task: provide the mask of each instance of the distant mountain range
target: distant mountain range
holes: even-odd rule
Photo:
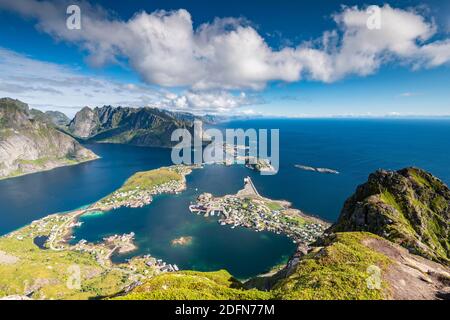
[[[169,147],[174,144],[171,140],[171,135],[174,130],[180,128],[185,128],[191,131],[193,130],[193,121],[197,118],[193,115],[188,113],[177,113],[148,107],[140,108],[120,107],[105,106],[93,108],[85,107],[76,114],[74,118],[67,127],[68,132],[76,137],[93,142],[121,143],[142,146],[165,147]]]
[[[29,108],[28,105],[20,101],[8,98],[4,98],[0,100],[0,179],[17,176],[40,171],[47,170],[62,166],[80,163],[98,158],[93,152],[83,147],[74,138],[59,130],[55,124],[62,125],[67,121],[60,113],[45,113]]]
[[[233,120],[247,119],[247,116],[238,116],[208,115],[200,116],[185,112],[176,112],[150,107],[141,107],[137,108],[104,106],[95,108],[85,107],[78,112],[72,120],[62,113],[57,111],[42,111],[30,108],[23,102],[9,98],[2,98],[0,102],[1,115],[0,124],[0,158],[2,162],[0,166],[0,178],[22,175],[28,173],[46,170],[64,165],[92,159],[96,157],[92,152],[81,146],[78,142],[103,143],[114,143],[153,147],[171,147],[177,143],[171,141],[171,135],[174,130],[184,128],[188,130],[193,134],[194,120],[200,120],[207,125],[212,125]]]
[[[62,113],[57,111],[42,111],[30,108],[23,102],[9,98],[2,98],[0,102],[0,178],[11,177],[76,163],[97,158],[94,153],[79,144],[80,142],[101,143],[114,143],[153,147],[170,147],[179,142],[171,142],[171,135],[174,130],[184,128],[193,133],[194,121],[198,119],[209,125],[225,121],[226,117],[212,115],[200,116],[185,112],[176,112],[150,107],[143,107],[139,108],[106,106],[93,108],[85,107],[78,112],[72,120]]]
[[[204,124],[211,125],[233,120],[244,119],[248,117],[213,115],[209,115],[200,116],[185,112],[172,112],[167,110],[149,107],[132,108],[128,107],[120,107],[105,106],[93,108],[85,107],[76,114],[74,118],[67,126],[66,130],[75,137],[92,142],[119,143],[142,146],[165,147],[173,146],[176,142],[171,142],[171,133],[176,129],[181,128],[185,128],[193,133],[193,124],[195,120],[201,120]]]

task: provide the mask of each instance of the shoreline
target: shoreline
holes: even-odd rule
[[[204,217],[215,216],[219,217],[218,224],[231,226],[232,230],[236,227],[244,227],[252,230],[256,232],[267,231],[279,234],[283,234],[292,240],[296,245],[308,245],[316,240],[331,224],[319,218],[305,214],[300,210],[292,208],[290,202],[283,200],[275,200],[264,197],[259,194],[250,177],[244,178],[244,188],[240,190],[234,195],[227,195],[220,197],[215,197],[209,193],[203,193],[197,199],[197,203],[189,205],[189,209],[193,214],[203,215]]]
[[[98,156],[97,157],[90,159],[79,161],[74,163],[70,163],[58,165],[53,167],[35,171],[20,174],[16,175],[12,175],[3,177],[0,177],[0,181],[12,179],[25,176],[39,173],[46,172],[56,169],[66,167],[74,166],[94,161],[101,159],[101,158],[102,157]]]

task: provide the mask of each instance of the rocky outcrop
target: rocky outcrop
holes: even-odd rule
[[[70,122],[69,127],[70,132],[77,136],[81,138],[88,138],[97,133],[99,126],[99,121],[98,116],[93,110],[88,107],[85,107],[77,113],[72,121]]]
[[[320,245],[310,248],[307,254],[300,255],[283,270],[265,281],[271,285],[269,288],[276,299],[365,299],[422,300],[432,300],[449,299],[450,291],[450,268],[410,253],[403,247],[373,234],[364,232],[344,232],[329,235],[323,239]]]
[[[76,114],[75,118],[71,122],[69,126],[70,132],[75,136],[95,142],[121,143],[142,146],[147,146],[168,147],[174,145],[171,141],[171,135],[174,130],[180,128],[186,128],[191,131],[193,127],[194,115],[186,113],[175,113],[168,111],[149,107],[141,108],[136,108],[104,106],[104,107],[92,109],[86,107]]]
[[[450,260],[450,190],[444,183],[429,173],[417,168],[407,168],[396,172],[380,170],[369,176],[368,182],[358,187],[354,195],[349,198],[344,205],[338,222],[331,228],[331,232],[350,231],[366,231],[376,234],[401,245],[413,253],[430,259],[448,264]]]
[[[42,114],[35,112],[31,113],[27,105],[19,101],[8,98],[0,99],[0,179],[10,177],[51,169],[62,166],[69,165],[91,160],[98,158],[93,152],[83,147],[74,139],[68,135],[58,130],[54,125],[49,123],[41,118]]]

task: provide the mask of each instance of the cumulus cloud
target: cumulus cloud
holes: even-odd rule
[[[144,84],[124,83],[103,78],[86,75],[70,67],[42,61],[0,47],[0,97],[8,96],[22,100],[28,103],[33,107],[44,110],[59,110],[71,116],[83,106],[98,106],[107,105],[136,107],[149,106],[155,106],[166,109],[187,111],[201,114],[209,112],[219,113],[224,112],[238,112],[240,108],[251,103],[259,103],[254,98],[248,97],[243,93],[234,95],[228,92],[193,92],[189,91],[178,93],[173,93],[163,89],[156,89]]]
[[[258,97],[252,96],[249,97],[246,93],[242,92],[240,94],[234,95],[226,91],[192,91],[190,90],[179,95],[172,93],[166,94],[165,98],[155,105],[157,106],[161,106],[179,111],[188,111],[193,112],[200,111],[204,113],[223,113],[238,112],[239,109],[245,106],[264,103],[262,99]]]
[[[228,18],[216,19],[194,29],[191,14],[183,9],[171,11],[139,12],[126,21],[116,18],[98,6],[93,6],[86,2],[81,2],[82,30],[68,30],[65,26],[65,2],[51,3],[46,1],[26,0],[0,0],[0,7],[16,12],[26,17],[36,19],[38,28],[58,39],[76,43],[88,52],[88,62],[98,66],[110,63],[119,63],[126,60],[145,82],[170,87],[187,87],[193,90],[261,89],[270,81],[296,82],[304,78],[326,82],[333,82],[349,75],[365,76],[375,73],[384,63],[395,61],[416,68],[429,68],[447,64],[450,60],[450,40],[430,41],[437,31],[435,24],[414,10],[397,9],[385,4],[381,9],[381,29],[369,30],[366,24],[369,16],[365,8],[345,7],[333,16],[337,26],[335,30],[325,31],[320,39],[274,50],[256,30],[242,19]]]

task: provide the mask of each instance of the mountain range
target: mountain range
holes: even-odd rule
[[[96,143],[116,143],[152,147],[171,147],[178,142],[171,142],[171,135],[174,130],[183,128],[193,132],[193,123],[197,119],[209,124],[225,119],[210,115],[201,117],[185,112],[175,112],[149,107],[134,108],[105,106],[95,108],[83,107],[71,121],[64,113],[56,111],[42,111],[30,108],[23,102],[9,98],[1,98],[0,103],[0,178],[8,178],[91,160],[98,158],[95,154],[80,144],[85,142]]]
[[[58,167],[80,163],[98,158],[93,152],[87,149],[70,136],[58,129],[53,123],[61,123],[61,115],[53,113],[45,113],[35,110],[29,108],[28,105],[20,101],[7,98],[2,98],[0,101],[0,179],[14,177],[30,173],[52,169]]]
[[[197,118],[193,115],[188,113],[177,113],[150,107],[137,108],[104,106],[93,108],[85,107],[77,113],[72,121],[68,124],[67,129],[69,133],[78,138],[88,141],[106,143],[119,143],[130,144],[140,146],[169,147],[175,144],[171,140],[171,134],[175,129],[184,128],[193,131],[193,121]]]

